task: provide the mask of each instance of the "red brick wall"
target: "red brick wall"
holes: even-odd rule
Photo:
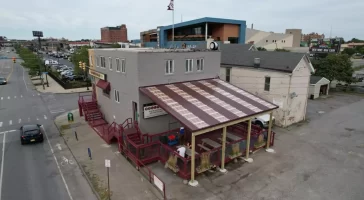
[[[108,42],[112,43],[117,42],[127,42],[127,29],[125,25],[122,25],[119,30],[115,30],[111,29],[111,30],[107,28],[101,28],[101,41],[104,42]]]

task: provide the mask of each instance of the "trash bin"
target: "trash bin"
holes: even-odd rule
[[[310,99],[314,100],[312,99],[314,99],[314,94],[311,94]]]

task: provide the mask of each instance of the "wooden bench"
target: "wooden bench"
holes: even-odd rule
[[[202,138],[202,143],[203,141],[202,145],[205,144],[206,144],[214,148],[218,148],[221,147],[221,144],[218,143],[208,138],[204,138],[203,140]]]
[[[202,144],[198,144],[198,146],[206,151],[210,151],[211,149],[207,147]]]

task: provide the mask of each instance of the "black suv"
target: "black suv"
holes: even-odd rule
[[[43,130],[41,125],[37,124],[35,125],[25,125],[20,128],[20,137],[21,143],[22,145],[27,143],[42,142],[43,142],[44,138],[43,137]]]

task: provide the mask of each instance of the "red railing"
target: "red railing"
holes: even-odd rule
[[[156,134],[150,134],[148,133],[142,134],[142,138],[146,140],[143,140],[148,143],[148,142],[159,141],[161,136],[167,136],[171,134],[173,134],[177,132],[179,132],[179,128],[175,129],[163,132]]]
[[[160,191],[163,198],[164,200],[168,199],[166,197],[166,188],[165,184],[157,175],[152,172],[152,170],[142,163],[138,163],[133,160],[138,160],[135,156],[131,154],[129,158],[130,158],[137,167],[138,171],[140,171],[145,177],[151,183]]]

